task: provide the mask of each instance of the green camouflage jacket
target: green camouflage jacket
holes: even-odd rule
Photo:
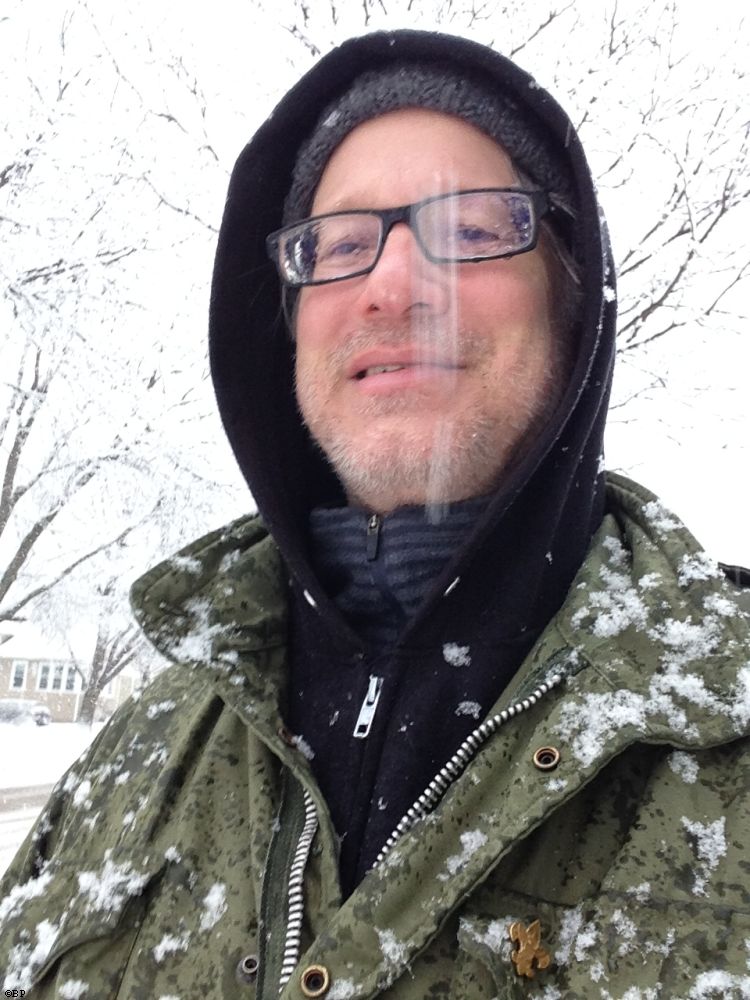
[[[338,891],[335,833],[310,771],[304,744],[284,728],[286,573],[261,521],[251,516],[205,538],[147,574],[134,589],[137,615],[151,640],[176,663],[117,715],[60,783],[4,880],[0,910],[0,967],[7,996],[144,999],[322,997],[331,1000],[455,998],[618,998],[628,1000],[750,997],[750,645],[744,599],[680,524],[649,493],[619,477],[609,477],[609,511],[566,601],[493,711],[448,764],[371,872],[342,906]]]

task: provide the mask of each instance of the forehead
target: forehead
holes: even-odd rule
[[[315,194],[312,214],[350,208],[384,208],[408,203],[451,190],[518,185],[518,178],[507,152],[484,132],[456,116],[424,109],[411,108],[392,111],[367,121],[353,129],[336,149],[327,163]]]

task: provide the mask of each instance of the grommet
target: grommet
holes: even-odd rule
[[[294,734],[286,726],[282,725],[277,728],[277,734],[285,744],[292,747],[296,746],[296,742]]]
[[[246,984],[252,984],[256,982],[259,966],[258,956],[254,954],[250,954],[243,957],[239,962],[236,969],[236,976],[239,982]]]
[[[540,747],[535,752],[533,756],[533,763],[539,770],[546,771],[554,770],[558,766],[561,756],[559,750],[554,747]]]
[[[323,996],[329,990],[330,984],[330,975],[326,967],[321,965],[312,965],[303,970],[300,980],[300,984],[303,995],[310,998],[318,998]]]

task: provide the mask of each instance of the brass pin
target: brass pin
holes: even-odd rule
[[[513,922],[509,928],[509,937],[517,946],[516,950],[511,953],[511,958],[516,968],[517,975],[533,979],[535,975],[534,965],[536,962],[536,968],[542,970],[548,967],[551,961],[549,953],[540,945],[541,933],[540,920],[536,920],[526,927],[521,921]]]

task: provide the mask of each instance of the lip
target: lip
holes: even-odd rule
[[[364,384],[374,378],[382,379],[388,376],[404,375],[408,373],[418,377],[420,373],[424,376],[433,376],[441,372],[458,370],[462,366],[451,361],[413,350],[392,348],[373,349],[353,358],[346,370],[347,378]],[[403,371],[380,374],[361,379],[357,378],[358,374],[370,367],[400,365],[404,367]]]

